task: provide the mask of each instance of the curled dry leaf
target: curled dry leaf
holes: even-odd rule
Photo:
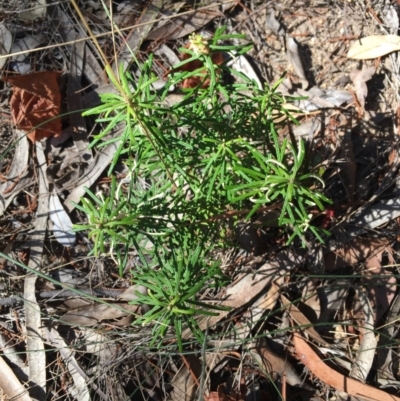
[[[383,56],[395,51],[400,51],[400,36],[394,35],[376,35],[374,36],[370,36],[359,39],[352,44],[348,52],[347,57],[353,59],[371,59]]]
[[[367,84],[365,83],[371,79],[375,72],[375,67],[370,67],[363,70],[355,70],[350,73],[350,78],[354,84],[357,98],[363,110],[365,105],[365,100],[368,94]]]
[[[28,137],[33,143],[39,140],[53,136],[59,136],[61,133],[61,122],[59,118],[60,108],[61,98],[58,83],[58,79],[61,73],[57,72],[45,71],[22,76],[8,77],[3,78],[4,82],[9,82],[13,87],[13,94],[10,103],[13,120],[15,125],[26,132]]]

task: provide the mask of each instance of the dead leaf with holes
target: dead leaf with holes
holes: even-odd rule
[[[33,143],[42,139],[54,136],[58,137],[61,133],[61,121],[58,117],[60,113],[61,96],[58,84],[58,79],[61,74],[61,72],[43,71],[37,73],[11,77],[4,77],[3,81],[10,83],[13,87],[13,93],[10,104],[13,121],[16,126],[26,132],[28,137]]]

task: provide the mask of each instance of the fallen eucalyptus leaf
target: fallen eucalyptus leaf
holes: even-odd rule
[[[345,103],[350,103],[354,100],[352,94],[347,90],[323,89],[317,87],[313,87],[306,91],[301,89],[297,89],[297,91],[292,95],[296,96],[307,97],[301,100],[294,103],[299,109],[310,112],[325,108],[330,108],[339,107]]]
[[[369,36],[359,39],[352,44],[348,52],[347,57],[354,59],[371,59],[380,57],[388,54],[392,52],[400,50],[400,36],[396,35],[377,35],[373,36]]]
[[[322,361],[321,359],[308,344],[299,334],[295,333],[293,337],[293,343],[295,347],[297,359],[306,366],[313,375],[326,385],[330,386],[336,389],[336,390],[345,392],[349,395],[359,398],[371,400],[390,401],[400,401],[400,398],[394,395],[385,392],[372,386],[367,385],[356,380],[345,376],[333,369]]]
[[[89,305],[76,310],[70,310],[65,314],[61,318],[62,323],[65,323],[77,326],[93,326],[102,321],[116,319],[129,315],[137,313],[140,307],[136,305],[132,305],[125,303],[120,303],[115,306],[112,304],[101,304]]]

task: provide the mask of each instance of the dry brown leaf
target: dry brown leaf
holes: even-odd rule
[[[58,79],[61,73],[52,71],[44,71],[36,73],[22,76],[6,77],[2,80],[13,85],[13,93],[10,104],[14,125],[28,133],[28,137],[33,143],[39,140],[53,136],[59,136],[61,133],[61,123],[60,119],[55,117],[59,116],[60,110],[61,98],[58,83]]]
[[[281,295],[282,308],[287,308],[289,312],[290,316],[299,327],[304,327],[309,336],[322,345],[326,347],[331,347],[319,334],[315,329],[311,323],[303,313],[290,301],[282,294]]]
[[[266,339],[259,339],[254,349],[251,349],[251,354],[258,364],[263,367],[270,377],[275,380],[281,377],[285,376],[287,383],[292,386],[303,386],[303,388],[311,390],[299,375],[291,362],[287,360],[287,356],[285,353],[277,354],[270,348]]]
[[[238,279],[227,288],[224,295],[224,299],[218,305],[232,308],[236,308],[245,306],[252,300],[256,298],[273,280],[277,280],[281,276],[287,275],[294,268],[304,261],[304,256],[295,253],[291,251],[284,251],[279,253],[273,258],[262,265],[255,274],[244,273],[238,277]],[[208,317],[200,320],[199,324],[202,330],[212,326],[228,315],[229,311],[222,311],[216,316]],[[189,330],[182,336],[189,335]]]
[[[159,26],[152,30],[145,40],[171,40],[180,38],[190,34],[202,28],[215,18],[223,15],[218,9],[218,5],[204,10],[196,10],[195,12],[185,15],[178,15],[172,19],[167,20],[162,26]]]
[[[220,401],[220,396],[219,398],[218,392],[214,391],[210,392],[209,396],[204,399],[207,401]]]
[[[359,397],[368,400],[391,401],[400,401],[400,398],[358,381],[347,377],[339,373],[324,363],[308,344],[299,334],[295,333],[293,337],[293,345],[294,343],[297,358],[307,367],[312,374],[325,384],[339,391],[343,391],[352,396]]]
[[[81,326],[93,326],[104,320],[115,319],[137,313],[139,308],[137,305],[132,305],[124,303],[114,305],[112,304],[101,304],[89,305],[76,310],[69,310],[61,319],[62,322],[72,325]]]
[[[400,51],[400,36],[394,35],[373,35],[375,36],[370,36],[359,39],[352,44],[348,52],[347,58],[356,59],[368,59],[377,58],[388,54],[394,51]]]
[[[365,100],[368,94],[367,84],[365,83],[371,79],[375,72],[375,67],[370,67],[363,70],[355,70],[350,73],[350,78],[354,85],[356,93],[357,98],[363,110],[365,106]]]
[[[183,364],[179,370],[173,378],[171,383],[173,387],[169,400],[173,401],[191,401],[195,399],[195,395],[200,383],[200,379],[202,372],[202,362],[198,356],[194,355],[186,355],[182,356],[182,360]]]

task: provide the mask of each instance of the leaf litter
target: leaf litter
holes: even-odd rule
[[[19,76],[9,77],[2,77],[3,81],[10,83],[13,87],[13,94],[10,101],[11,110],[13,121],[16,127],[25,131],[28,137],[33,143],[52,136],[58,137],[61,133],[61,122],[59,116],[61,108],[61,97],[58,83],[58,79],[61,74],[55,71],[44,71],[37,73]]]
[[[34,325],[39,334],[46,314],[55,326],[42,329],[49,346],[60,349],[44,353],[37,359],[27,356],[30,380],[37,385],[37,400],[64,390],[63,399],[127,399],[140,393],[143,399],[206,399],[211,400],[284,399],[303,400],[342,393],[366,399],[399,399],[398,350],[398,222],[400,208],[397,201],[398,166],[388,160],[397,144],[395,118],[399,102],[396,33],[384,34],[382,20],[396,20],[397,6],[389,3],[384,8],[361,1],[333,5],[317,2],[303,5],[244,2],[221,7],[206,1],[197,13],[172,17],[191,8],[185,3],[170,4],[154,1],[127,3],[114,11],[122,29],[130,28],[126,42],[121,42],[117,54],[129,64],[130,50],[145,60],[149,50],[164,46],[176,54],[189,33],[207,29],[212,33],[218,24],[228,21],[231,31],[244,33],[255,43],[250,57],[234,60],[246,75],[252,74],[256,83],[274,82],[286,73],[281,89],[283,94],[308,98],[297,101],[299,126],[283,128],[280,136],[296,134],[308,139],[309,161],[327,173],[327,191],[335,203],[328,216],[319,216],[333,234],[325,246],[310,243],[307,250],[295,247],[285,250],[274,230],[262,228],[262,216],[254,220],[253,241],[248,250],[221,251],[217,257],[222,260],[232,282],[211,297],[212,302],[232,308],[200,323],[208,339],[201,350],[191,346],[200,356],[178,355],[170,347],[165,354],[146,348],[150,334],[145,328],[130,326],[129,305],[121,298],[109,298],[104,305],[93,300],[79,307],[63,297],[38,298],[38,290],[52,294],[70,290],[65,284],[25,277],[25,299],[37,308],[16,309],[24,318],[8,315],[14,326],[4,329],[13,344],[28,352],[44,349],[37,336],[29,334],[27,344],[23,339],[24,325]],[[122,278],[117,275],[114,263],[106,258],[87,259],[90,245],[85,238],[72,236],[71,223],[83,218],[74,208],[87,186],[102,194],[110,188],[105,173],[116,149],[115,141],[93,155],[88,148],[91,121],[71,117],[37,127],[62,112],[66,97],[68,111],[78,111],[88,98],[105,90],[105,74],[92,47],[69,44],[61,53],[35,49],[41,43],[55,44],[43,21],[49,22],[64,41],[82,38],[85,32],[69,9],[53,4],[44,17],[45,6],[40,2],[35,12],[21,9],[23,19],[39,27],[33,33],[26,22],[19,26],[6,20],[2,21],[2,77],[16,88],[9,104],[3,92],[2,105],[8,105],[14,124],[28,134],[32,144],[51,137],[52,146],[46,146],[44,155],[31,147],[22,131],[17,131],[14,158],[8,156],[8,165],[1,164],[1,240],[10,243],[12,256],[51,276],[52,268],[61,273],[69,263],[75,276],[85,276],[93,287],[128,290],[135,259],[132,255]],[[98,35],[107,30],[102,6],[95,4],[86,15]],[[26,272],[16,265],[4,262],[0,270],[13,279],[14,291]],[[44,174],[53,178],[52,165],[63,166],[53,183],[57,189],[37,190]],[[109,351],[89,346],[84,325],[99,333],[98,344],[113,344]],[[13,62],[24,63],[23,76],[5,78]],[[49,69],[71,73],[66,92],[58,83],[59,74]],[[30,255],[17,243],[23,235],[38,242],[29,246]],[[13,58],[12,47],[25,43],[26,57]],[[171,66],[160,55],[158,76],[162,78]],[[102,40],[105,49],[113,49],[113,41],[106,36]],[[176,338],[170,331],[165,340],[172,348]],[[146,29],[128,26],[149,20]],[[353,89],[362,111],[354,109]],[[18,31],[19,41],[11,41],[9,33]],[[51,361],[60,355],[59,367],[51,366]],[[62,179],[70,166],[74,173],[67,179]],[[70,384],[63,383],[62,375],[70,375]],[[24,231],[12,232],[13,223]],[[323,258],[307,257],[314,251]],[[46,369],[52,383],[42,376]],[[53,220],[53,236],[47,217]],[[130,314],[143,313],[135,307]],[[3,388],[12,397],[14,390]],[[114,305],[126,310],[118,313]],[[122,166],[120,180],[125,179]],[[113,388],[118,396],[111,398]],[[60,316],[68,325],[60,324]]]

